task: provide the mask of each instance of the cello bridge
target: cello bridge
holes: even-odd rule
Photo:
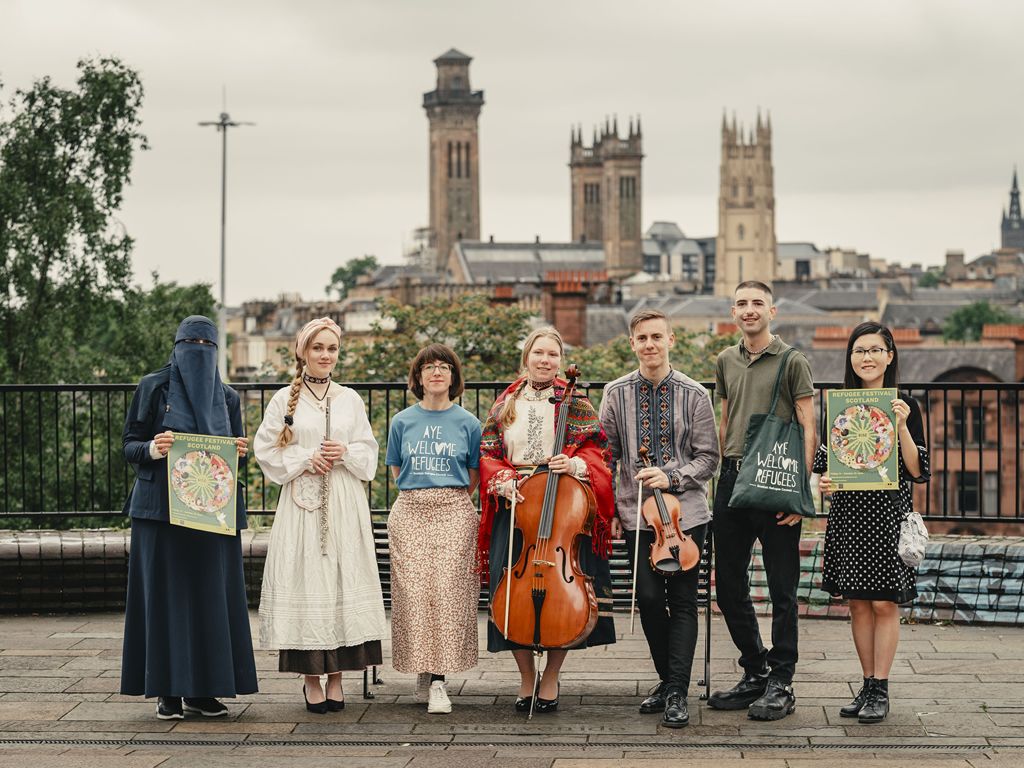
[[[536,560],[536,559],[532,561],[533,566],[545,565],[543,566],[555,567],[556,563],[550,561],[542,560]]]

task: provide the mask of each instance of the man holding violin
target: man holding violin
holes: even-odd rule
[[[706,487],[719,465],[719,446],[711,401],[702,384],[671,368],[668,355],[676,339],[665,315],[657,310],[641,310],[630,319],[630,344],[639,362],[639,369],[606,385],[601,406],[601,420],[608,437],[616,472],[616,515],[612,524],[613,537],[625,536],[631,554],[636,551],[639,537],[639,558],[635,568],[636,595],[643,629],[660,682],[640,706],[640,713],[663,713],[663,725],[677,729],[688,724],[687,695],[697,638],[697,586],[698,566],[684,556],[687,550],[701,552],[710,519]],[[638,492],[642,483],[643,509],[638,517]],[[649,466],[641,466],[641,447],[648,458]]]

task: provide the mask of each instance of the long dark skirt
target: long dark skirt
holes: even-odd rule
[[[240,536],[231,537],[184,528],[160,521],[132,519],[132,527],[120,693],[127,695],[204,697],[230,697],[257,692],[257,680],[243,576]]]
[[[612,615],[613,606],[610,569],[608,561],[598,557],[593,551],[591,537],[580,537],[579,559],[581,570],[593,578],[593,584],[598,603],[599,617],[594,629],[582,645],[591,646],[611,644],[615,643],[615,630]],[[489,570],[490,576],[489,591],[491,600],[507,565],[510,515],[507,503],[502,499],[493,524],[489,557]],[[490,619],[487,628],[487,651],[492,652],[528,648],[508,641]],[[513,544],[513,563],[522,549],[522,537],[517,531]]]

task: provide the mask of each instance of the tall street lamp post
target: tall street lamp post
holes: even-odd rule
[[[240,122],[232,121],[227,112],[221,112],[218,121],[209,121],[199,122],[200,126],[214,126],[222,135],[222,173],[221,196],[221,230],[220,253],[220,298],[218,316],[218,366],[222,379],[227,379],[227,341],[226,318],[226,202],[227,142],[228,128],[255,124],[250,122]]]

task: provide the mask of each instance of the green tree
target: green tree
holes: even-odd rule
[[[403,305],[387,299],[381,305],[381,320],[375,323],[373,340],[345,340],[339,362],[339,379],[349,381],[402,381],[407,378],[409,365],[418,350],[427,344],[437,342],[448,344],[462,359],[465,379],[469,381],[503,380],[512,376],[518,367],[520,353],[518,347],[529,331],[529,312],[516,305],[493,305],[485,295],[465,295],[453,298],[439,297],[427,300],[417,306]]]
[[[948,341],[978,341],[981,337],[984,324],[1022,324],[1021,319],[1013,316],[1002,307],[990,305],[987,301],[979,301],[960,308],[955,311],[948,317],[943,326],[943,337]]]
[[[921,275],[918,281],[918,286],[925,288],[935,288],[940,285],[943,275],[942,271],[927,271]]]
[[[4,338],[0,359],[0,380],[14,382],[88,381],[101,362],[94,346],[80,343],[81,322],[102,311],[109,300],[123,296],[129,287],[131,239],[114,217],[130,175],[134,150],[146,148],[146,140],[139,130],[143,88],[138,74],[115,59],[80,60],[76,89],[61,89],[44,77],[27,90],[17,90],[0,119],[0,328]]]
[[[88,355],[103,360],[102,368],[96,371],[96,378],[112,382],[133,382],[166,363],[172,350],[174,335],[181,320],[190,315],[205,315],[215,320],[216,306],[210,284],[179,285],[173,282],[161,282],[155,271],[152,275],[152,287],[132,286],[124,293],[123,300],[109,302],[104,313],[96,315],[84,336],[92,348],[88,350]]]
[[[350,260],[335,270],[331,277],[330,284],[325,287],[325,291],[329,294],[335,292],[339,301],[344,299],[355,284],[360,276],[370,274],[379,268],[379,263],[374,255],[366,255],[362,257]]]

